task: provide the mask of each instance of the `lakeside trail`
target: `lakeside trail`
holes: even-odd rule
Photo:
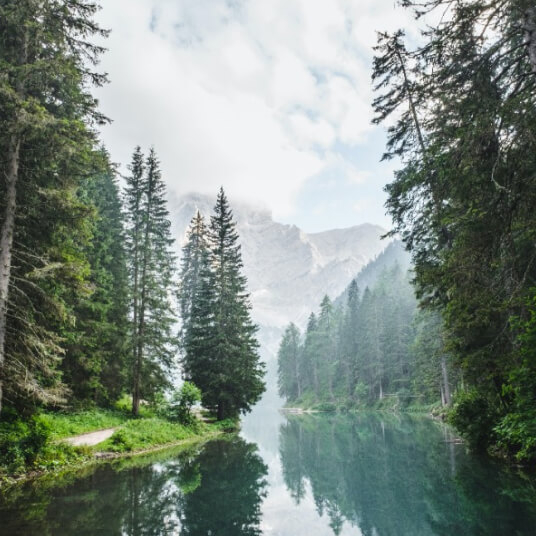
[[[113,435],[113,434],[117,429],[117,427],[113,428],[105,429],[66,438],[62,440],[74,446],[93,446],[98,444],[104,441]]]

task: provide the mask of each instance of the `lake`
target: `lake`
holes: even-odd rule
[[[84,469],[82,474],[50,477],[12,488],[0,498],[0,534],[12,536],[25,535],[126,535],[239,536],[243,535],[312,536],[350,535],[381,536],[453,535],[515,536],[536,534],[536,483],[533,479],[467,453],[464,445],[456,444],[449,428],[426,417],[386,414],[284,416],[274,410],[259,410],[245,418],[241,435],[210,442],[186,452],[172,450]]]

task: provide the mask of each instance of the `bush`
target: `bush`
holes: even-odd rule
[[[449,413],[448,418],[449,423],[453,425],[468,442],[469,446],[474,450],[483,451],[493,442],[494,428],[496,421],[496,416],[493,412],[490,402],[481,394],[475,389],[459,393],[455,397],[452,409]]]
[[[197,403],[201,401],[201,393],[200,389],[190,382],[186,381],[179,390],[174,392],[168,405],[165,414],[168,419],[174,421],[187,425],[192,424],[195,419],[191,412],[192,407]]]
[[[23,471],[27,468],[33,466],[37,458],[44,450],[50,435],[50,426],[42,416],[36,415],[25,421],[19,418],[9,419],[0,424],[0,458],[2,465],[8,473],[12,474]]]
[[[494,429],[497,437],[497,445],[502,452],[515,456],[515,459],[521,462],[527,462],[536,459],[536,410],[531,412],[524,412],[510,413],[502,418]]]

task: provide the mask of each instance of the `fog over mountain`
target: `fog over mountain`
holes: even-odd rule
[[[341,294],[353,277],[369,262],[381,253],[388,246],[388,241],[379,239],[386,229],[367,223],[344,229],[337,229],[316,233],[305,233],[296,226],[279,223],[273,220],[268,210],[236,202],[230,199],[241,242],[245,274],[247,278],[253,306],[252,315],[255,321],[264,328],[271,328],[277,332],[291,321],[303,328],[311,311],[316,310],[325,293],[334,298]],[[189,222],[198,208],[207,220],[213,210],[214,198],[196,193],[171,200],[170,209],[178,249],[183,246]]]

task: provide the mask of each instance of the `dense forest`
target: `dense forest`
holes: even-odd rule
[[[398,158],[401,164],[392,182],[386,186],[387,209],[394,223],[391,235],[400,237],[412,255],[414,288],[426,320],[439,327],[441,354],[449,355],[464,384],[457,387],[449,418],[474,447],[486,449],[522,460],[532,459],[536,454],[536,265],[535,261],[536,152],[536,9],[531,1],[471,1],[428,0],[421,2],[406,0],[402,4],[417,20],[438,21],[427,26],[419,43],[409,48],[403,31],[378,36],[373,74],[375,122],[388,124],[388,142],[384,159]],[[421,329],[421,341],[429,338],[429,328]],[[370,393],[379,386],[365,384]],[[336,362],[324,353],[323,360]]]
[[[328,296],[324,298],[317,313],[311,313],[304,334],[293,324],[288,326],[281,341],[278,356],[279,393],[291,403],[321,409],[377,407],[401,410],[426,405],[446,405],[450,403],[450,393],[460,380],[458,372],[454,370],[451,356],[442,348],[443,328],[439,317],[435,312],[419,311],[410,278],[410,273],[402,268],[397,260],[405,261],[405,256],[400,254],[399,244],[394,242],[374,261],[365,267],[340,298],[332,302]],[[361,290],[359,285],[367,282],[374,284]]]
[[[141,405],[165,405],[166,396],[178,387],[181,359],[185,378],[197,382],[175,397],[176,415],[186,416],[183,395],[192,405],[199,397],[221,420],[249,410],[264,390],[262,365],[259,357],[235,226],[223,189],[219,194],[208,235],[204,239],[199,284],[190,280],[187,254],[179,274],[162,170],[154,147],[145,154],[136,146],[126,176],[120,176],[112,159],[99,141],[98,127],[109,120],[100,113],[90,89],[106,82],[106,77],[95,71],[102,49],[91,41],[108,34],[93,21],[98,4],[84,0],[64,2],[26,0],[0,3],[0,115],[2,122],[0,150],[3,171],[0,183],[0,456],[41,448],[42,423],[33,416],[44,410],[74,410],[93,407],[114,408],[119,400],[129,400],[132,414],[138,417]],[[196,372],[219,377],[217,384]]]

